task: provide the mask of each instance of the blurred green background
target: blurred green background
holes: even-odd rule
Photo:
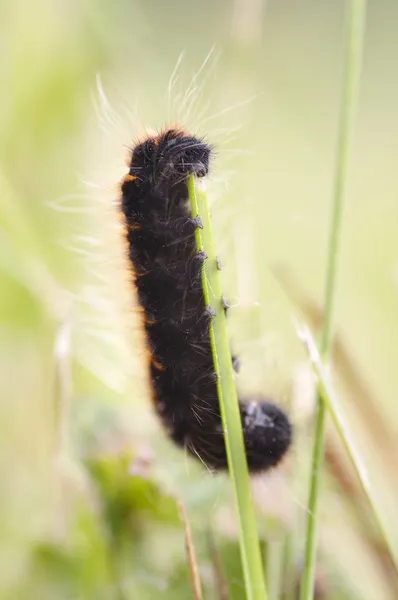
[[[126,149],[148,129],[176,122],[207,138],[217,149],[208,187],[224,286],[234,305],[230,320],[233,345],[244,363],[238,386],[246,392],[271,394],[287,406],[296,425],[295,448],[282,470],[254,483],[270,587],[277,571],[283,569],[282,582],[293,588],[301,567],[311,436],[311,383],[304,353],[296,334],[293,317],[305,320],[316,329],[322,300],[342,66],[344,1],[312,0],[159,1],[15,0],[0,5],[0,307],[1,399],[0,590],[3,598],[80,599],[191,598],[183,535],[173,498],[182,499],[189,513],[206,598],[244,598],[227,477],[211,475],[169,444],[153,416],[146,379],[146,360],[133,293],[129,287],[117,216],[118,181],[125,172]],[[396,76],[398,5],[394,0],[369,1],[363,73],[349,179],[337,297],[336,382],[346,418],[394,538],[398,540],[396,519],[398,404],[398,178],[397,174],[398,88]],[[322,495],[318,598],[397,599],[397,579],[350,471],[331,432]],[[217,584],[217,561],[209,539],[211,529],[228,595]]]

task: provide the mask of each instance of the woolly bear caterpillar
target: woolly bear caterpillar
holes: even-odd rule
[[[146,336],[150,350],[150,377],[156,410],[172,440],[187,449],[210,468],[222,469],[227,467],[227,463],[209,335],[209,325],[213,312],[205,305],[200,278],[200,270],[206,255],[196,251],[194,232],[201,222],[192,218],[189,211],[187,180],[191,173],[198,177],[207,175],[212,152],[210,146],[201,139],[192,136],[180,129],[169,129],[158,134],[149,136],[133,148],[128,172],[122,183],[122,210],[125,220],[129,259],[132,266],[139,302],[143,309]],[[278,464],[290,446],[291,427],[288,419],[281,409],[266,400],[256,402],[240,400],[240,411],[248,465],[251,473],[266,470]]]

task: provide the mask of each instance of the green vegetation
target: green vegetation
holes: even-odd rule
[[[335,290],[337,283],[337,272],[341,235],[344,219],[344,203],[346,190],[351,129],[352,130],[357,97],[357,91],[362,63],[366,1],[362,0],[347,2],[347,18],[345,46],[343,91],[341,105],[336,159],[332,213],[329,238],[328,261],[325,290],[325,306],[321,340],[321,353],[324,358],[328,358],[333,340],[332,329],[335,300]],[[314,443],[310,482],[308,508],[305,560],[300,595],[301,600],[311,600],[314,594],[316,571],[317,525],[318,502],[323,461],[325,434],[327,411],[323,396],[318,393],[316,418],[314,434]]]
[[[238,399],[236,393],[230,346],[226,325],[226,318],[222,302],[222,293],[210,218],[205,190],[195,180],[194,176],[190,176],[188,186],[192,216],[201,218],[202,228],[196,229],[196,245],[198,250],[208,255],[202,269],[202,283],[205,305],[213,307],[215,314],[210,325],[210,339],[215,369],[218,378],[217,387],[227,455],[229,471],[236,508],[236,519],[239,525],[240,547],[247,599],[266,599],[266,594],[263,568],[250,487],[250,482],[245,453]]]

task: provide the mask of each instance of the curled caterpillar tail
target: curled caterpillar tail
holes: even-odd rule
[[[209,324],[214,313],[213,308],[205,306],[200,277],[201,267],[207,256],[196,250],[194,234],[196,228],[201,226],[200,219],[192,219],[188,199],[187,178],[192,172],[198,177],[204,177],[208,172],[211,149],[205,142],[176,129],[171,129],[154,137],[149,137],[133,148],[129,173],[122,182],[122,209],[125,218],[129,257],[133,270],[139,301],[143,309],[146,334],[151,356],[150,371],[155,407],[170,437],[178,444],[186,448],[210,468],[222,469],[227,467],[227,463],[209,335]],[[248,465],[251,472],[261,471],[277,465],[288,449],[291,441],[291,427],[288,419],[281,409],[267,401],[253,402],[240,401],[240,410]]]

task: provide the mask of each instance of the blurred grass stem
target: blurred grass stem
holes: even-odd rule
[[[321,358],[328,359],[332,338],[333,316],[338,260],[343,217],[343,210],[346,187],[350,139],[355,110],[356,100],[361,64],[364,35],[366,0],[348,0],[347,13],[343,85],[334,180],[333,206],[329,242],[327,271],[326,275],[324,319],[320,346]],[[317,411],[316,416],[308,508],[306,539],[305,558],[302,580],[300,600],[312,600],[314,593],[316,558],[318,501],[319,496],[321,469],[323,460],[326,416],[326,407],[322,394],[318,393]]]

